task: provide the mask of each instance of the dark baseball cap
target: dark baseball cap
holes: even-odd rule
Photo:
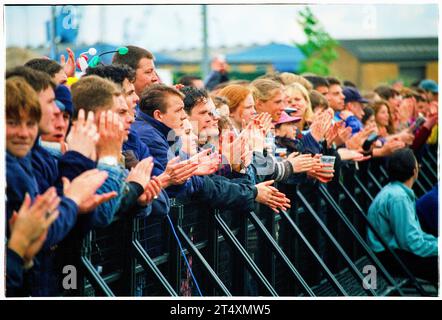
[[[356,88],[350,87],[344,87],[343,91],[344,97],[345,95],[344,103],[353,102],[368,103],[369,101],[361,96],[359,92]]]
[[[68,87],[64,85],[58,85],[55,90],[55,96],[57,107],[59,107],[61,111],[66,111],[70,114],[71,118],[74,110],[72,100],[72,96],[70,91]]]

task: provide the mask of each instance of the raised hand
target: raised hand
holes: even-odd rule
[[[108,176],[108,173],[104,171],[100,171],[97,169],[93,169],[84,172],[70,182],[67,178],[64,177],[62,178],[64,195],[69,198],[76,203],[79,208],[79,213],[87,213],[95,209],[96,202],[91,202],[90,198],[94,196],[96,192],[106,180]],[[108,196],[102,194],[103,198],[107,198]]]
[[[345,123],[340,127],[338,129],[338,137],[335,141],[337,145],[341,145],[343,144],[351,138],[352,134],[352,128],[350,127],[345,127]]]
[[[234,138],[234,132],[230,132],[226,134],[223,134],[221,141],[221,151],[223,156],[228,162],[232,167],[234,169],[241,166],[242,161],[242,157],[247,149],[248,151],[250,145],[247,139],[245,132],[239,135],[238,137]]]
[[[107,193],[101,194],[95,194],[89,197],[89,198],[82,202],[79,208],[79,213],[86,213],[90,212],[96,208],[103,203],[109,201],[117,196],[119,194],[115,191],[112,191]]]
[[[64,72],[66,73],[67,77],[74,77],[75,75],[75,57],[74,53],[70,48],[66,48],[66,50],[68,54],[68,58],[67,63],[64,55],[61,55],[60,58],[60,64],[63,68]]]
[[[408,98],[402,99],[399,108],[398,107],[396,111],[397,113],[397,119],[398,119],[400,123],[407,123],[412,117],[414,113],[416,101],[415,98],[410,97]]]
[[[104,111],[100,114],[98,127],[99,131],[99,139],[97,145],[97,153],[99,159],[107,156],[111,156],[119,159],[121,155],[125,134],[123,124],[120,119],[118,115],[110,110]]]
[[[94,113],[89,110],[87,118],[85,121],[85,113],[83,109],[80,109],[78,113],[78,118],[73,124],[69,133],[66,139],[67,145],[67,149],[70,151],[74,151],[78,152],[87,157],[95,161],[96,159],[96,147],[99,137],[96,126],[94,122]]]
[[[134,168],[132,168],[128,175],[126,179],[127,182],[135,182],[139,184],[144,188],[150,180],[152,170],[154,165],[153,163],[153,159],[152,157],[148,157],[139,162],[138,163]]]
[[[380,157],[388,156],[395,152],[396,151],[405,147],[405,143],[402,141],[397,139],[393,139],[388,141],[380,148],[373,149],[373,156]]]
[[[253,117],[252,120],[255,120],[259,122],[260,127],[263,131],[265,137],[270,131],[273,126],[272,122],[272,118],[270,114],[266,112],[263,112]]]
[[[334,172],[333,165],[331,164],[325,164],[320,162],[321,154],[317,154],[313,157],[315,162],[313,168],[309,172],[308,170],[307,175],[318,180],[319,181],[323,183],[327,183],[331,181],[332,180],[334,176]]]
[[[255,185],[258,191],[258,193],[255,199],[257,202],[266,205],[271,208],[274,212],[278,213],[279,209],[284,211],[290,208],[290,200],[282,193],[276,188],[271,186],[274,182],[274,180],[269,180],[271,181],[266,181]]]
[[[427,119],[423,125],[425,127],[430,130],[438,123],[438,114],[436,109],[436,112],[430,112],[427,117]]]
[[[249,144],[245,144],[245,148],[241,156],[241,163],[245,169],[246,168],[252,163],[253,156],[253,152],[248,145]]]
[[[362,146],[365,141],[370,135],[371,134],[376,132],[377,128],[375,124],[372,125],[368,126],[367,126],[362,130],[355,134],[349,139],[345,142],[345,146],[349,149],[355,150],[362,151]]]
[[[326,110],[317,116],[313,121],[310,127],[310,132],[313,138],[318,142],[323,138],[324,138],[326,134],[329,130],[332,125],[333,113],[332,115],[331,111]]]
[[[25,260],[25,263],[29,263],[41,248],[47,235],[47,231],[50,226],[57,218],[59,214],[57,208],[61,199],[57,195],[54,187],[50,187],[43,195],[37,196],[32,206],[30,197],[27,193],[18,214],[15,210],[9,222],[11,232],[11,236],[8,243],[8,247],[13,250]]]
[[[160,193],[162,189],[162,185],[160,181],[157,177],[153,177],[147,184],[145,188],[144,192],[138,199],[138,204],[144,206],[145,206],[152,202]]]
[[[198,166],[193,175],[200,176],[209,175],[214,173],[218,170],[219,166],[220,160],[218,156],[214,155],[214,156],[206,158],[207,159],[200,160]]]
[[[293,172],[296,173],[306,172],[312,170],[312,169],[314,165],[314,159],[313,159],[311,154],[299,154],[298,152],[294,152],[289,155],[288,155],[287,159],[291,164],[293,168]]]
[[[365,155],[355,150],[351,150],[346,148],[340,148],[337,150],[340,156],[341,160],[349,160],[356,161],[358,162],[367,160],[371,158],[371,156],[363,156]]]
[[[404,129],[397,135],[397,139],[398,138],[402,141],[407,145],[411,145],[412,144],[414,139],[414,135],[410,132],[409,133],[409,129]]]
[[[192,163],[187,160],[179,162],[179,157],[175,157],[168,162],[165,170],[158,178],[163,188],[166,188],[171,185],[180,185],[186,182],[194,173],[197,169],[198,163]]]
[[[326,132],[325,137],[325,139],[327,143],[327,147],[330,148],[335,140],[338,136],[338,129],[341,125],[338,121],[331,126],[331,128]]]

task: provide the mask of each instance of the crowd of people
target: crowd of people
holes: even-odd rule
[[[377,157],[386,161],[392,181],[376,198],[370,208],[369,217],[394,249],[406,252],[415,267],[431,264],[429,268],[437,267],[437,234],[431,235],[423,231],[417,218],[415,201],[411,187],[419,169],[415,157],[430,144],[437,144],[438,86],[433,80],[424,80],[409,87],[383,85],[362,94],[352,82],[309,74],[278,73],[266,74],[252,81],[229,80],[228,65],[223,57],[215,57],[208,79],[188,75],[172,86],[163,84],[156,71],[153,54],[141,47],[127,46],[127,52],[115,51],[111,65],[93,64],[81,75],[77,74],[72,50],[64,64],[45,58],[38,58],[6,71],[6,179],[7,255],[6,292],[7,296],[56,296],[61,292],[61,256],[79,244],[72,240],[85,235],[92,229],[107,227],[117,217],[168,216],[171,198],[195,201],[213,208],[252,211],[257,203],[268,207],[276,213],[291,208],[290,200],[274,186],[275,182],[291,185],[324,183],[333,188],[330,182],[339,180],[340,166],[346,162],[363,162]],[[434,196],[421,200],[426,224],[437,231],[437,206],[427,204]],[[381,255],[384,250],[369,232],[368,239],[374,251]],[[425,272],[417,274],[425,279]]]

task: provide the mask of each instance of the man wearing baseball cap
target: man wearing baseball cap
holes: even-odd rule
[[[66,86],[62,85],[58,85],[54,91],[55,93],[55,105],[58,107],[54,113],[53,123],[54,127],[54,131],[50,133],[41,135],[42,144],[52,155],[57,157],[66,151],[65,139],[70,127],[70,120],[73,114],[73,110],[72,97],[70,91]]]
[[[350,126],[352,129],[352,135],[362,130],[363,126],[361,120],[364,115],[364,104],[369,102],[368,100],[364,99],[356,88],[350,87],[344,87],[343,91],[344,97],[344,110],[340,112],[339,117],[344,120],[347,127]]]
[[[426,91],[427,96],[430,101],[438,101],[438,84],[434,81],[429,79],[425,79],[420,82],[419,87],[420,88]]]

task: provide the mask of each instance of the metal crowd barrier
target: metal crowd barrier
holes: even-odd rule
[[[339,176],[329,184],[309,183],[294,186],[279,184],[278,188],[291,199],[292,208],[286,212],[275,213],[263,206],[258,206],[254,212],[215,210],[198,203],[187,203],[172,199],[170,217],[203,296],[367,296],[404,295],[404,288],[413,288],[416,295],[431,295],[378,234],[366,217],[369,205],[380,190],[388,181],[383,161],[374,159],[360,164],[344,163]],[[78,261],[80,268],[80,287],[75,293],[81,296],[190,296],[199,295],[167,219],[158,217],[138,218],[119,218],[107,228],[92,231],[83,239]],[[420,176],[413,189],[418,197],[431,189],[437,181],[437,153],[426,152],[420,159]],[[366,243],[366,228],[371,230],[401,267],[406,276],[401,278],[394,278]],[[367,287],[364,270],[368,266],[373,266],[377,272],[377,287]]]

